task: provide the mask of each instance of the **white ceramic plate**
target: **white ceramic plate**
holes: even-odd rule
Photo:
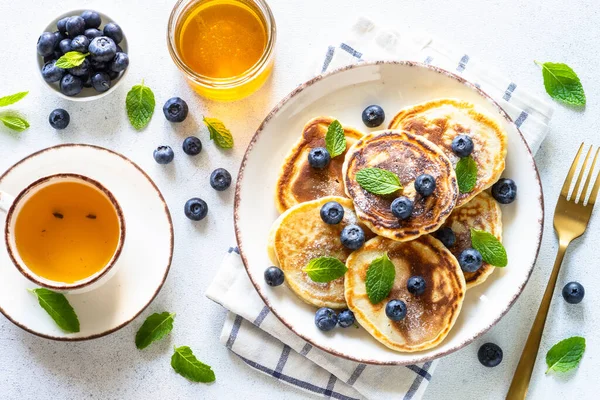
[[[261,297],[279,319],[297,334],[315,346],[336,355],[361,362],[376,364],[409,364],[431,360],[460,349],[491,328],[509,309],[523,289],[532,271],[540,245],[543,225],[543,201],[541,185],[533,157],[519,130],[502,109],[484,93],[459,77],[449,72],[421,64],[408,62],[380,62],[350,66],[315,78],[299,87],[274,108],[259,128],[249,146],[241,166],[236,190],[235,211],[235,225],[238,244],[249,276]],[[314,324],[315,309],[301,301],[285,286],[274,288],[267,286],[263,277],[264,269],[270,265],[266,250],[269,228],[278,215],[274,202],[274,191],[280,168],[289,150],[298,139],[304,125],[311,118],[322,115],[332,116],[365,132],[369,131],[361,121],[361,112],[368,104],[380,104],[386,112],[385,126],[400,108],[440,97],[453,97],[469,101],[483,108],[496,118],[508,134],[508,154],[505,175],[515,180],[520,188],[516,203],[503,207],[504,241],[509,257],[509,265],[494,272],[484,284],[468,291],[460,316],[446,339],[438,346],[427,351],[412,353],[400,353],[392,351],[375,340],[364,329],[336,329],[327,333],[319,331]]]
[[[29,332],[47,338],[66,341],[91,339],[112,333],[130,322],[145,309],[158,293],[166,278],[170,267],[173,251],[173,231],[170,213],[162,195],[151,179],[134,163],[121,155],[106,149],[90,145],[68,144],[49,148],[33,154],[13,166],[0,177],[0,190],[10,193],[18,193],[30,183],[44,176],[60,173],[75,173],[87,176],[99,182],[114,194],[123,211],[127,234],[122,252],[115,266],[116,273],[110,280],[98,288],[82,294],[68,294],[67,298],[77,313],[81,328],[79,333],[71,334],[63,333],[38,304],[36,298],[26,289],[37,287],[20,273],[10,260],[4,242],[0,246],[0,310],[9,320]],[[6,214],[0,212],[0,225],[4,231]]]

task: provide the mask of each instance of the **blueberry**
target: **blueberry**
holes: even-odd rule
[[[84,11],[81,15],[81,18],[83,18],[85,25],[86,28],[98,28],[101,24],[101,19],[100,15],[96,12],[95,11],[87,10],[88,11]]]
[[[197,155],[201,152],[202,148],[202,144],[199,138],[192,136],[191,136],[184,139],[182,147],[184,152],[189,155],[193,156]]]
[[[112,81],[116,80],[120,75],[122,73],[113,71],[107,66],[106,71],[106,72],[109,76]]]
[[[408,279],[407,284],[407,290],[412,294],[416,296],[418,296],[422,295],[425,291],[426,287],[426,283],[425,279],[421,276],[413,276]]]
[[[492,186],[492,195],[499,203],[504,204],[508,204],[512,203],[515,199],[517,195],[517,187],[514,181],[506,178],[502,178]]]
[[[340,237],[342,245],[347,248],[351,250],[356,250],[363,246],[365,239],[365,234],[363,230],[359,225],[351,224],[344,227],[341,233]]]
[[[118,72],[122,72],[123,71],[128,67],[129,63],[129,58],[127,54],[122,52],[117,52],[113,60],[110,62],[109,67],[112,71]]]
[[[48,32],[44,32],[39,38],[37,44],[37,51],[39,55],[43,57],[51,55],[54,53],[56,42],[56,37],[54,33]]]
[[[341,311],[338,315],[338,323],[340,327],[345,328],[349,327],[354,324],[355,320],[355,318],[353,312],[348,309]]]
[[[474,146],[473,142],[470,136],[466,135],[458,135],[453,139],[452,144],[452,151],[459,157],[467,157],[472,153]]]
[[[199,198],[191,198],[185,203],[184,210],[185,215],[190,219],[194,221],[199,221],[203,219],[207,216],[208,211],[208,207],[207,203],[203,200]]]
[[[415,188],[416,192],[425,197],[430,196],[434,191],[436,187],[436,182],[435,178],[431,175],[427,174],[422,174],[416,178],[415,183]]]
[[[93,88],[98,92],[104,92],[110,89],[111,85],[111,79],[106,72],[96,72],[91,75],[91,83]]]
[[[103,32],[105,36],[109,37],[114,40],[116,44],[120,43],[123,39],[124,36],[120,26],[112,22],[110,22],[104,26]]]
[[[171,147],[166,145],[162,146],[160,146],[155,149],[153,153],[154,158],[157,163],[160,164],[168,164],[173,161],[174,157],[174,153]]]
[[[232,179],[231,175],[228,171],[223,168],[217,168],[211,173],[210,180],[210,184],[212,188],[218,191],[223,191],[227,189],[231,185]]]
[[[325,148],[321,147],[317,147],[310,150],[308,157],[308,162],[311,167],[317,169],[322,169],[326,168],[329,164],[331,158],[329,152]]]
[[[163,112],[167,120],[171,122],[183,122],[186,118],[188,114],[188,106],[185,101],[178,97],[173,97],[166,101],[163,107]]]
[[[64,54],[70,51],[71,51],[71,39],[65,38],[67,39],[64,39],[59,42],[59,50]]]
[[[405,318],[407,311],[406,304],[401,300],[393,299],[387,303],[385,308],[385,312],[388,318],[393,321],[399,321]]]
[[[318,309],[315,315],[315,323],[318,328],[323,331],[330,331],[336,326],[338,322],[338,317],[333,309],[325,307],[321,307],[323,308]]]
[[[91,59],[90,64],[92,70],[97,71],[104,71],[107,67],[107,63],[102,61],[94,60],[96,59]]]
[[[92,82],[92,78],[91,80],[92,75],[91,73],[86,76],[82,77],[83,85],[84,88],[89,88],[93,87]]]
[[[328,224],[333,225],[337,224],[341,222],[344,216],[344,209],[338,202],[334,201],[330,201],[325,204],[321,207],[320,214],[321,218],[324,222]]]
[[[462,251],[458,258],[459,264],[462,270],[466,272],[474,272],[478,270],[482,265],[483,261],[482,256],[479,251],[474,249],[470,248]]]
[[[115,42],[112,39],[105,36],[101,36],[95,38],[91,40],[88,50],[92,58],[98,61],[109,61],[113,59],[116,54],[117,50]]]
[[[84,34],[86,26],[83,18],[79,16],[73,16],[68,19],[66,23],[66,30],[70,38],[74,38],[76,36]]]
[[[57,32],[54,32],[55,40],[55,50],[58,50],[59,48],[60,41],[61,41],[64,39],[66,39],[66,36],[60,32],[59,31],[55,31]]]
[[[84,34],[90,41],[97,37],[103,36],[103,35],[102,31],[99,30],[94,28],[90,28],[85,30]]]
[[[68,112],[63,109],[55,109],[50,113],[49,118],[49,122],[51,126],[55,129],[60,130],[65,129],[69,124],[70,120],[70,116]]]
[[[60,82],[60,89],[63,94],[67,96],[74,96],[80,93],[83,88],[83,81],[80,77],[74,76],[70,74],[65,74],[62,78]]]
[[[481,364],[487,367],[494,367],[500,364],[503,358],[503,352],[501,348],[497,345],[493,343],[485,343],[479,348],[478,353],[478,358]]]
[[[380,126],[385,120],[385,115],[384,111],[380,106],[376,105],[370,105],[364,109],[362,115],[362,119],[365,125],[371,128]]]
[[[284,281],[284,275],[283,271],[279,268],[274,266],[271,266],[265,270],[264,275],[265,280],[268,285],[273,287],[280,286]]]
[[[68,20],[71,17],[64,17],[57,22],[57,27],[58,31],[64,34],[65,34],[67,30],[66,28],[66,24]]]
[[[404,220],[409,218],[412,214],[414,204],[412,200],[404,196],[400,196],[394,200],[391,204],[391,211],[394,216],[399,219]]]
[[[71,40],[71,51],[76,51],[82,53],[87,53],[90,42],[89,38],[83,35],[78,35]]]
[[[580,303],[583,299],[585,292],[584,287],[580,283],[576,282],[568,282],[564,287],[562,291],[563,298],[570,304],[576,304]]]
[[[456,242],[456,236],[455,234],[450,227],[444,227],[436,231],[434,236],[443,243],[445,247],[449,248],[453,246]]]
[[[63,77],[65,73],[65,70],[55,66],[56,60],[52,60],[45,63],[43,67],[41,72],[44,80],[50,83],[60,81]]]
[[[83,61],[79,66],[71,68],[68,69],[68,72],[72,75],[80,77],[83,77],[89,75],[91,69],[90,65],[90,61],[87,58],[83,60]]]

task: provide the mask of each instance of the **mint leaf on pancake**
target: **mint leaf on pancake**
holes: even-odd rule
[[[326,283],[334,280],[342,276],[347,272],[347,268],[345,264],[335,257],[320,257],[311,259],[307,266],[302,270],[308,274],[308,275],[312,281],[320,283]]]
[[[0,98],[0,107],[3,107],[14,104],[24,98],[28,93],[29,92],[19,92],[14,94],[6,96]]]
[[[468,193],[472,191],[476,185],[478,168],[476,163],[472,157],[468,156],[460,159],[456,166],[455,170],[457,178],[457,181],[460,193]]]
[[[495,236],[490,233],[480,230],[471,229],[471,239],[472,247],[480,253],[485,262],[496,267],[505,267],[508,263],[507,254],[503,245]]]
[[[542,71],[545,89],[552,98],[565,104],[577,106],[585,106],[586,102],[586,98],[584,90],[579,78],[572,68],[563,63],[556,63],[548,62],[542,63],[535,61],[533,62],[542,67]]]
[[[403,188],[398,176],[392,172],[378,168],[365,168],[358,171],[356,175],[356,180],[362,188],[371,193],[378,195],[384,195],[391,194]]]
[[[209,131],[210,135],[210,140],[212,140],[220,147],[226,149],[232,148],[234,143],[233,137],[231,133],[220,120],[216,118],[212,118],[204,117],[203,120]]]
[[[136,130],[140,130],[146,126],[149,123],[154,111],[155,105],[155,98],[151,89],[145,85],[143,80],[140,85],[133,86],[126,96],[126,106],[127,114],[131,124]]]
[[[585,338],[576,336],[574,336],[563,340],[554,345],[547,353],[546,358],[546,363],[548,367],[546,373],[551,371],[566,372],[571,370],[578,366],[586,347],[586,343]]]
[[[162,313],[155,313],[149,316],[144,322],[138,331],[135,338],[135,344],[138,349],[143,349],[149,346],[152,342],[160,340],[165,336],[170,333],[173,328],[173,324],[175,313],[164,312]]]
[[[325,138],[326,148],[332,158],[342,154],[346,151],[346,140],[343,127],[338,120],[334,120],[329,126]]]
[[[83,53],[75,51],[70,51],[61,56],[56,62],[55,65],[57,68],[66,69],[73,68],[81,65],[89,54],[90,53]]]
[[[215,381],[215,375],[210,366],[207,365],[199,361],[194,355],[191,349],[187,346],[183,346],[179,347],[175,347],[171,360],[171,366],[177,373],[193,382],[200,382],[207,383]]]
[[[32,293],[35,294],[41,307],[45,310],[61,329],[68,333],[75,333],[80,331],[80,326],[78,318],[74,310],[64,295],[44,288],[39,288],[28,290]]]
[[[391,261],[386,253],[379,257],[373,260],[367,270],[365,283],[367,295],[372,304],[377,304],[386,298],[389,294],[393,286],[396,272],[394,264]]]

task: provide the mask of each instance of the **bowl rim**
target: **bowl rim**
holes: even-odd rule
[[[475,85],[461,76],[441,68],[420,62],[412,61],[386,61],[364,62],[344,66],[323,74],[318,75],[298,86],[273,107],[261,123],[251,139],[245,152],[239,169],[234,198],[234,229],[240,257],[250,280],[261,299],[269,309],[284,325],[298,336],[312,345],[335,356],[361,363],[377,365],[406,365],[426,362],[446,356],[465,347],[486,333],[503,318],[512,307],[525,288],[530,278],[536,263],[540,250],[544,228],[545,212],[543,189],[538,169],[532,152],[520,129],[502,107],[492,97]],[[529,154],[529,161],[535,173],[535,179],[538,183],[540,195],[538,199],[541,211],[535,256],[528,269],[526,278],[515,294],[510,300],[507,305],[491,323],[460,343],[441,353],[433,355],[419,354],[409,361],[382,361],[373,359],[353,357],[321,344],[317,343],[311,338],[298,332],[293,325],[277,312],[273,307],[250,272],[244,250],[239,224],[239,210],[241,199],[241,186],[248,157],[260,134],[271,119],[294,97],[307,88],[324,79],[352,69],[371,67],[380,65],[400,65],[423,68],[448,77],[470,88],[494,106],[502,117],[519,132],[519,138]]]

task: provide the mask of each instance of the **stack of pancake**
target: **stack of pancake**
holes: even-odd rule
[[[457,258],[462,251],[471,247],[470,228],[489,232],[502,240],[502,218],[500,208],[494,199],[485,191],[497,181],[504,170],[507,144],[506,134],[493,119],[470,103],[452,99],[439,99],[400,110],[386,129],[366,134],[342,124],[347,143],[346,152],[332,159],[325,169],[313,169],[308,162],[308,154],[314,147],[325,147],[325,135],[334,118],[318,117],[307,123],[298,142],[291,150],[282,168],[276,190],[276,206],[282,214],[273,225],[269,240],[269,257],[284,271],[286,284],[304,301],[317,307],[351,310],[362,327],[380,342],[392,349],[406,352],[427,350],[441,343],[453,326],[460,312],[467,289],[483,282],[493,273],[494,267],[485,263],[476,272],[468,273],[461,270]],[[366,272],[372,261],[386,253],[394,265],[397,275],[387,299],[373,305],[366,294]],[[474,189],[467,193],[460,193],[455,168],[459,158],[452,151],[452,140],[460,134],[469,134],[475,145],[471,156],[477,165],[477,179]],[[381,196],[370,193],[357,184],[356,173],[364,168],[382,168],[398,175],[403,188],[393,196]],[[337,258],[346,264],[348,271],[344,276],[327,283],[314,283],[303,270],[311,259],[324,256]],[[359,250],[352,251],[341,245],[340,232],[347,224],[358,224],[363,228],[367,241]],[[341,224],[327,225],[320,217],[321,206],[335,200],[345,209]],[[414,205],[412,216],[404,220],[397,219],[390,210],[391,202],[400,194],[412,200]],[[386,316],[385,305],[391,298],[405,301],[408,311],[406,317],[399,321],[392,321]],[[432,195],[425,197],[416,192],[414,185],[415,179],[424,173],[435,177],[436,189]],[[414,296],[407,292],[407,280],[412,276],[423,276],[427,285],[424,295]],[[435,236],[435,232],[442,227],[450,227],[456,236],[456,242],[448,249]]]

